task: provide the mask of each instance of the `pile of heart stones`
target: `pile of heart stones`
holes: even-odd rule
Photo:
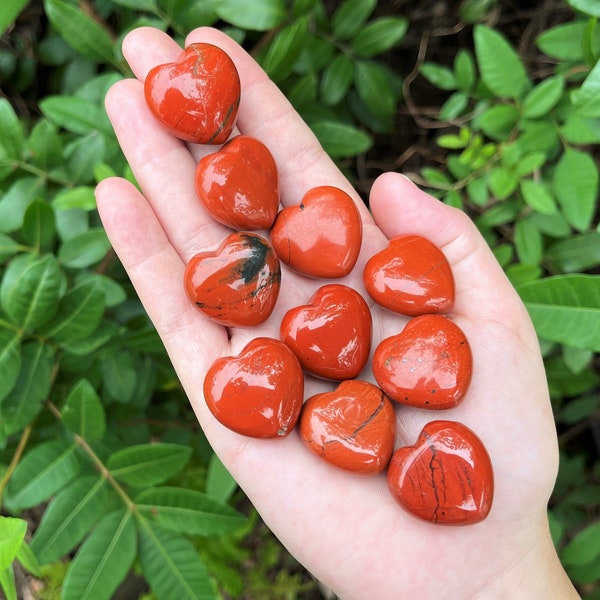
[[[195,188],[201,204],[215,221],[233,230],[216,250],[198,253],[188,262],[183,280],[188,297],[206,317],[228,328],[260,325],[273,313],[281,286],[281,262],[294,272],[313,279],[334,280],[319,287],[307,303],[288,310],[280,323],[280,338],[256,337],[236,356],[221,357],[212,364],[204,380],[204,394],[209,409],[220,422],[239,434],[261,438],[286,437],[297,427],[301,439],[310,450],[335,467],[363,475],[387,471],[388,486],[395,499],[413,515],[436,524],[473,524],[486,518],[493,498],[493,473],[488,453],[475,433],[457,421],[437,420],[427,423],[414,445],[394,449],[396,438],[395,403],[433,411],[455,407],[464,398],[472,377],[472,354],[464,332],[446,315],[453,308],[455,289],[450,265],[441,250],[422,236],[409,234],[391,238],[388,247],[370,257],[362,272],[365,289],[372,300],[386,310],[410,318],[402,330],[380,342],[373,352],[371,369],[376,385],[359,378],[371,355],[372,319],[369,306],[359,291],[335,281],[348,275],[356,265],[362,242],[362,221],[356,204],[346,192],[330,185],[310,188],[298,204],[280,209],[277,164],[266,145],[247,135],[230,136],[236,123],[241,91],[239,74],[229,55],[212,44],[199,43],[188,46],[176,62],[156,66],[148,74],[143,88],[151,112],[172,135],[187,142],[219,146],[196,165]],[[336,382],[337,389],[304,398],[304,374]]]

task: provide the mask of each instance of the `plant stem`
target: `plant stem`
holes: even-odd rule
[[[23,430],[14,454],[8,467],[0,483],[0,506],[2,503],[2,498],[4,490],[11,478],[13,473],[16,468],[25,449],[29,437],[32,430],[32,425],[28,424]]]

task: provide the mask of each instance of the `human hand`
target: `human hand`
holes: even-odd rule
[[[469,391],[459,407],[439,413],[398,406],[398,445],[412,445],[426,422],[440,418],[459,421],[471,428],[485,444],[494,466],[495,494],[491,512],[482,523],[466,527],[450,527],[426,523],[405,512],[390,495],[384,474],[365,477],[335,469],[307,450],[296,433],[278,440],[259,440],[240,436],[220,425],[208,410],[202,395],[204,374],[217,357],[237,354],[255,336],[279,337],[279,323],[287,310],[305,302],[323,282],[307,279],[283,267],[281,290],[274,313],[261,326],[227,330],[203,316],[186,297],[182,283],[185,264],[196,252],[216,248],[229,231],[205,213],[194,192],[194,170],[199,159],[216,148],[186,144],[167,134],[145,105],[142,82],[150,67],[176,59],[181,50],[165,33],[144,27],[127,35],[122,49],[137,78],[118,82],[105,99],[108,114],[142,191],[118,177],[105,180],[97,187],[98,208],[108,234],[164,344],[209,442],[278,538],[307,569],[344,598],[560,598],[577,597],[557,559],[548,530],[546,507],[557,472],[557,442],[538,342],[525,308],[475,227],[464,214],[433,199],[397,173],[380,175],[370,190],[370,213],[295,111],[249,55],[223,33],[207,28],[192,31],[186,43],[204,41],[222,47],[236,63],[243,87],[237,129],[264,142],[270,149],[279,168],[282,205],[296,204],[310,187],[333,184],[353,196],[363,217],[363,245],[357,265],[348,277],[337,281],[358,289],[370,304],[373,317],[373,346],[401,330],[407,320],[374,305],[364,290],[361,273],[367,258],[387,245],[387,239],[401,233],[416,233],[429,239],[442,249],[451,264],[456,284],[456,301],[450,316],[464,331],[472,348],[475,369]],[[305,396],[333,388],[332,383],[307,377]]]

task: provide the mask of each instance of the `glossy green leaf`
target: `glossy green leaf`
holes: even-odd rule
[[[557,163],[554,175],[554,189],[563,213],[567,221],[577,230],[584,231],[589,228],[595,212],[598,193],[599,174],[597,165],[591,155],[583,151],[567,148]]]
[[[600,117],[600,62],[599,60],[587,76],[583,82],[580,88],[573,91],[571,97],[575,110],[574,112],[577,116],[591,118],[596,117]]]
[[[527,74],[518,54],[501,33],[484,25],[476,25],[474,30],[475,53],[482,80],[492,93],[500,98],[519,98],[523,96],[529,85]]]
[[[23,519],[4,516],[0,516],[0,570],[4,570],[10,566],[15,558],[24,540],[27,529],[27,522]]]
[[[193,545],[179,534],[171,532],[150,521],[145,521],[140,528],[140,541],[139,558],[143,573],[157,597],[163,600],[216,600],[216,595],[212,588],[206,569]]]
[[[177,444],[156,443],[154,444],[142,444],[125,448],[114,453],[108,458],[107,467],[115,478],[136,487],[152,486],[161,483],[177,474],[185,466],[191,455],[191,448]]]
[[[74,133],[83,135],[98,131],[100,127],[104,124],[103,115],[99,106],[91,102],[75,96],[59,95],[61,96],[46,96],[40,103],[40,108],[46,117],[54,124]]]
[[[63,423],[69,430],[81,436],[87,441],[100,440],[103,436],[105,431],[106,419],[105,413],[100,398],[93,387],[87,379],[81,379],[71,388],[61,412]]]
[[[356,66],[355,85],[359,95],[365,104],[374,115],[385,118],[393,115],[396,105],[396,100],[393,89],[389,86],[390,78],[389,72],[384,66],[372,61],[357,61]]]
[[[406,19],[392,16],[378,18],[366,24],[355,36],[351,43],[351,48],[360,58],[370,58],[383,53],[398,44],[404,36],[408,28],[408,23]]]
[[[328,154],[333,157],[345,157],[354,156],[367,151],[372,146],[373,141],[369,135],[361,130],[349,124],[335,121],[325,120],[320,120],[311,124],[311,128]]]
[[[106,479],[95,475],[91,475],[76,479],[58,493],[51,501],[46,509],[31,541],[31,548],[41,564],[46,564],[58,560],[75,548],[107,509],[109,505]]]
[[[346,54],[340,53],[327,65],[323,71],[320,84],[320,93],[323,103],[329,106],[335,105],[345,98],[353,82],[354,76],[354,61]]]
[[[49,254],[39,257],[32,254],[21,254],[11,261],[0,284],[0,304],[8,316],[14,324],[26,330],[35,330],[51,319],[55,315],[61,291],[62,274],[57,262],[53,255]]]
[[[13,388],[17,380],[20,371],[21,363],[21,341],[19,333],[16,331],[3,328],[0,328],[0,404]]]
[[[54,353],[50,346],[37,341],[31,340],[22,345],[20,352],[20,368],[13,386],[2,402],[0,426],[0,433],[9,434],[18,432],[35,418],[42,408],[42,402],[46,400],[51,385],[52,371],[54,364]]]
[[[374,10],[377,4],[377,0],[343,0],[336,9],[332,16],[331,23],[333,33],[336,38],[340,40],[347,40],[355,36],[362,28]]]
[[[572,61],[582,60],[582,41],[586,26],[584,22],[567,22],[555,26],[542,32],[536,40],[537,46],[547,55],[559,60]]]
[[[27,209],[36,196],[41,193],[44,187],[44,181],[37,177],[21,177],[13,183],[0,199],[0,232],[7,233],[18,231],[22,226]]]
[[[5,98],[0,98],[0,129],[2,133],[0,140],[2,146],[6,151],[10,158],[20,159],[24,145],[24,139],[23,124],[19,119],[9,101]]]
[[[27,4],[27,0],[4,0],[0,9],[0,37],[4,34],[9,27],[15,20]],[[0,567],[0,570],[4,570],[4,567]]]
[[[549,215],[556,213],[557,209],[556,203],[549,188],[542,182],[530,179],[522,179],[519,184],[521,193],[526,204],[540,213]]]
[[[264,59],[262,65],[267,74],[276,82],[284,79],[290,75],[304,47],[308,31],[308,19],[302,18],[282,29],[277,33],[269,45]]]
[[[25,242],[38,249],[49,250],[56,231],[55,229],[54,212],[51,207],[47,202],[40,200],[34,200],[29,206],[25,213],[21,233]]]
[[[231,497],[238,485],[227,469],[217,455],[213,453],[210,458],[206,480],[206,492],[212,497],[222,502],[227,502]]]
[[[64,440],[54,440],[48,442],[44,442],[34,447],[25,454],[15,470],[7,487],[5,500],[7,505],[13,510],[19,510],[33,507],[47,500],[77,475],[80,468],[80,464],[75,452],[77,447],[74,443]]]
[[[518,287],[517,289],[529,312],[539,336],[547,340],[596,351],[600,351],[600,275],[559,275],[528,283]]]
[[[135,500],[138,509],[148,517],[155,520],[164,527],[173,531],[195,535],[217,535],[237,529],[245,522],[245,517],[228,505],[207,495],[197,491],[173,487],[160,487],[146,490],[139,495]]]
[[[80,54],[87,58],[100,63],[115,63],[114,43],[108,31],[93,19],[76,6],[63,0],[44,0],[45,12],[53,27],[68,44]]]
[[[222,0],[214,5],[214,9],[218,17],[231,24],[242,29],[261,31],[265,31],[273,29],[281,23],[286,15],[286,9],[284,0]]]
[[[420,73],[424,78],[436,87],[443,90],[453,90],[457,88],[457,83],[454,72],[447,67],[436,63],[428,62],[424,62],[421,66]]]
[[[119,510],[107,515],[102,519],[82,545],[68,569],[63,585],[61,600],[110,600],[117,588],[124,579],[132,566],[137,552],[137,535],[132,513]]]
[[[59,261],[65,266],[79,269],[88,267],[101,261],[109,250],[111,246],[105,231],[102,227],[91,228],[87,231],[63,242],[59,249],[58,256]]]
[[[538,118],[547,114],[554,108],[561,98],[565,89],[564,80],[561,76],[553,76],[545,79],[531,90],[526,96],[523,102],[522,109],[522,113],[525,118]]]
[[[553,270],[565,273],[573,273],[585,271],[600,266],[600,233],[595,231],[582,234],[576,235],[552,244],[545,252],[545,257],[553,269]]]

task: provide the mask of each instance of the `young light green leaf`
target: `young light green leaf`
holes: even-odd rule
[[[191,455],[191,448],[177,444],[159,443],[130,446],[116,452],[108,457],[107,466],[113,476],[119,480],[136,487],[152,486],[171,478],[183,469]]]
[[[299,56],[305,45],[305,41],[308,33],[308,22],[306,18],[301,18],[280,30],[269,44],[265,57],[262,63],[263,68],[274,82],[281,81],[290,75]]]
[[[469,50],[462,48],[461,47],[456,54],[453,67],[454,69],[454,76],[458,89],[466,93],[470,92],[475,84],[476,78],[475,65],[473,57]]]
[[[500,98],[521,98],[529,86],[527,74],[518,54],[501,33],[482,24],[475,26],[474,31],[475,54],[483,82],[493,94]]]
[[[389,72],[384,66],[372,61],[358,61],[356,65],[355,87],[360,97],[372,113],[378,117],[387,118],[393,115],[396,105],[396,99],[393,89],[389,86],[390,78]]]
[[[35,197],[42,192],[45,184],[41,178],[35,177],[21,177],[15,181],[3,195],[0,201],[0,232],[7,233],[16,231],[22,227],[24,217],[28,207]]]
[[[372,146],[373,141],[369,135],[361,130],[351,125],[341,122],[329,120],[319,120],[311,124],[311,129],[317,137],[325,150],[331,157],[345,157],[354,156],[365,152]]]
[[[87,379],[81,379],[72,387],[68,395],[64,406],[61,412],[64,425],[71,431],[79,435],[88,441],[99,440],[104,436],[106,420],[105,413],[100,398],[91,384]]]
[[[0,328],[0,404],[15,386],[21,367],[21,341],[19,332],[3,328]]]
[[[512,170],[506,168],[501,166],[495,166],[489,171],[488,185],[489,189],[495,197],[501,200],[508,198],[515,190],[519,183]]]
[[[144,521],[140,527],[140,541],[139,558],[143,573],[155,594],[162,600],[216,600],[216,596],[209,579],[206,569],[193,545],[179,534],[171,532],[150,521]]]
[[[548,114],[561,99],[564,89],[564,79],[560,76],[553,76],[545,79],[530,91],[526,96],[523,102],[522,109],[522,115],[526,118],[539,118]]]
[[[40,566],[29,545],[25,542],[20,547],[16,557],[18,561],[25,569],[29,573],[41,579],[42,577]]]
[[[514,242],[517,255],[522,264],[537,265],[541,262],[543,249],[542,236],[533,223],[526,219],[522,218],[515,223],[514,232]]]
[[[222,502],[227,502],[231,497],[237,487],[237,483],[231,475],[217,455],[213,453],[210,458],[206,480],[206,492],[212,497]]]
[[[367,24],[359,31],[351,42],[351,48],[360,58],[369,58],[382,53],[390,49],[399,43],[404,36],[408,28],[408,23],[406,19],[393,16],[381,17],[372,21]]]
[[[588,229],[592,221],[596,207],[598,192],[599,176],[598,167],[591,155],[583,151],[567,148],[557,163],[554,175],[554,189],[563,213],[567,221],[577,230],[584,231]]]
[[[239,528],[245,521],[245,517],[228,505],[207,495],[197,491],[173,487],[160,487],[146,490],[139,495],[135,500],[138,509],[149,518],[153,519],[167,529],[178,532],[205,536],[222,534]]]
[[[517,289],[529,312],[539,336],[544,339],[576,347],[600,351],[600,276],[574,274],[553,276],[519,286]]]
[[[600,265],[600,233],[596,231],[593,231],[577,235],[558,241],[546,249],[545,254],[545,258],[549,263],[553,270],[565,273],[575,273],[585,271]]]
[[[600,61],[598,61],[594,67],[586,77],[579,89],[573,90],[571,97],[574,107],[574,114],[581,117],[593,118],[600,117]]]
[[[59,249],[58,256],[59,261],[65,266],[79,269],[88,267],[101,261],[110,249],[110,243],[104,229],[100,227],[96,227],[63,242]]]
[[[286,15],[286,9],[284,0],[222,0],[214,5],[214,9],[219,18],[233,25],[242,29],[258,31],[267,31],[275,28],[282,22]]]
[[[42,443],[34,447],[26,453],[16,468],[6,490],[6,504],[12,510],[19,510],[32,507],[44,502],[76,476],[80,468],[80,463],[75,451],[77,447],[74,443],[64,440],[54,440]]]
[[[580,11],[589,16],[600,18],[600,0],[568,0],[568,4],[575,10]]]
[[[4,516],[0,516],[0,570],[4,570],[10,566],[15,558],[24,540],[25,534],[27,530],[27,522],[23,519]]]
[[[67,43],[80,54],[87,58],[100,63],[111,63],[116,64],[113,40],[107,30],[77,7],[63,0],[44,0],[45,12],[53,27]]]
[[[24,135],[22,123],[16,114],[12,106],[6,98],[0,98],[0,128],[2,132],[1,141],[2,146],[6,151],[9,157],[15,159],[20,159],[24,145]]]
[[[3,598],[6,600],[18,600],[15,583],[14,571],[13,570],[12,565],[11,565],[1,572],[0,570],[0,588],[4,594]]]
[[[463,113],[468,105],[469,97],[464,92],[455,92],[449,96],[440,109],[439,114],[439,118],[443,121],[451,121]]]
[[[579,61],[583,59],[582,48],[582,41],[586,26],[585,22],[581,21],[562,23],[542,32],[536,40],[537,47],[547,55],[559,60],[568,61]]]
[[[107,515],[102,519],[82,545],[68,569],[63,585],[61,600],[109,600],[132,567],[137,551],[137,537],[132,512],[118,510]]]
[[[0,9],[0,37],[4,34],[9,27],[16,19],[28,2],[27,0],[4,0]]]
[[[548,188],[544,183],[530,179],[522,179],[519,184],[521,193],[526,204],[540,213],[549,215],[557,212],[556,204],[553,196]]]
[[[338,5],[333,15],[331,21],[332,30],[335,37],[340,40],[348,40],[357,34],[372,13],[377,4],[377,0],[345,0]]]
[[[447,67],[436,63],[428,62],[424,62],[421,66],[420,73],[424,78],[436,87],[443,90],[455,90],[457,87],[457,83],[454,72]]]
[[[95,188],[91,186],[77,186],[79,187],[65,189],[56,194],[53,201],[53,205],[56,210],[62,210],[79,209],[87,211],[95,210],[96,206],[95,194],[94,192]]]
[[[329,106],[335,105],[345,98],[352,84],[354,77],[354,62],[347,54],[339,53],[325,68],[322,74],[320,85],[320,93],[323,103]]]
[[[49,254],[39,257],[33,254],[22,254],[12,260],[6,270],[0,286],[0,303],[7,315],[14,324],[26,330],[35,330],[51,319],[55,315],[61,291],[62,274],[57,262],[53,255]]]
[[[54,212],[49,204],[42,200],[34,200],[26,210],[21,231],[24,241],[35,248],[47,250],[50,246],[56,231],[55,227]]]

